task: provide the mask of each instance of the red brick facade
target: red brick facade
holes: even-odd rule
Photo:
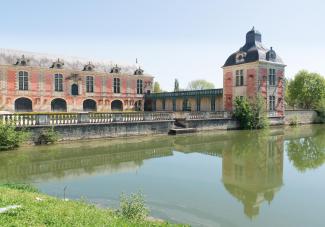
[[[100,72],[95,69],[88,70],[75,70],[63,68],[49,68],[15,64],[17,65],[2,64],[0,67],[0,111],[4,111],[13,112],[18,111],[22,112],[29,111],[39,112],[62,111],[74,112],[93,111],[130,110],[143,109],[144,97],[144,93],[151,92],[152,88],[153,77],[144,73],[140,68],[135,72],[126,73],[124,72]],[[62,74],[62,90],[56,88],[56,83],[55,74]],[[114,93],[114,78],[118,78],[120,81],[119,87],[120,91]],[[93,85],[88,85],[93,88],[87,92],[87,78],[91,77],[93,81]],[[26,77],[25,81],[19,75],[25,72]],[[77,94],[73,94],[73,86],[77,89]],[[141,81],[141,90],[137,82],[138,80]],[[23,88],[20,86],[28,86],[28,88]]]

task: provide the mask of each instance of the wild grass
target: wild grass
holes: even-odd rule
[[[39,193],[38,190],[30,186],[24,185],[0,185],[0,208],[12,205],[17,205],[22,207],[10,210],[4,213],[0,213],[0,226],[52,226],[133,226],[184,226],[182,225],[173,225],[166,222],[153,221],[145,219],[127,219],[124,217],[119,215],[116,211],[109,209],[102,209],[86,203],[82,201],[67,201],[63,200]]]

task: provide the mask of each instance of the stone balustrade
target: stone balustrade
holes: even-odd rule
[[[218,112],[137,112],[103,113],[99,112],[89,113],[25,113],[3,114],[0,115],[0,121],[3,123],[13,123],[19,127],[28,126],[45,126],[66,125],[89,124],[107,124],[116,122],[125,123],[137,122],[150,121],[164,121],[173,120],[176,118],[183,118],[188,120],[205,119],[210,119],[225,118],[229,117],[227,112],[220,111]]]
[[[148,112],[116,113],[103,113],[97,112],[99,113],[43,113],[26,113],[4,114],[0,114],[0,121],[3,123],[13,123],[19,127],[26,126],[63,125],[90,124],[107,124],[115,122],[127,123],[130,122],[153,121],[164,121],[173,120],[173,114],[165,112]]]
[[[175,112],[174,114],[174,118],[182,118],[188,120],[194,120],[211,119],[230,118],[231,114],[227,112],[223,111],[207,112],[202,111],[200,112]]]

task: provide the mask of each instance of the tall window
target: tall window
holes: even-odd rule
[[[61,92],[62,90],[63,92],[63,75],[61,74],[55,74],[55,91]]]
[[[197,103],[196,108],[197,106],[196,110],[198,111],[201,111],[201,107],[200,109],[201,105],[201,99],[199,98],[197,98],[197,102],[196,105]]]
[[[20,71],[19,74],[19,90],[28,90],[28,72],[22,71]]]
[[[86,79],[86,92],[90,93],[94,92],[94,87],[93,76],[87,76]]]
[[[271,86],[275,86],[276,84],[276,80],[275,69],[269,69],[269,85]]]
[[[176,111],[176,99],[173,99],[172,101],[173,111]]]
[[[215,111],[215,101],[216,101],[215,97],[211,97],[211,111]]]
[[[113,89],[115,94],[116,93],[120,93],[120,78],[114,78]]]
[[[275,109],[275,96],[269,96],[269,109],[270,111],[274,111]]]
[[[137,94],[143,94],[143,81],[139,79],[138,81],[137,79]]]
[[[165,99],[162,99],[162,110],[163,110],[167,109],[166,108],[165,109],[166,105]]]
[[[243,86],[244,84],[244,79],[243,70],[236,70],[236,86]]]

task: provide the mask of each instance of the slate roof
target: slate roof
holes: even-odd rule
[[[268,61],[284,65],[283,61],[282,60],[279,56],[273,49],[274,48],[269,49],[264,47],[262,43],[262,36],[260,32],[258,31],[253,27],[246,35],[246,41],[245,45],[240,48],[239,50],[234,53],[230,55],[223,66],[224,67],[252,62],[259,61]],[[240,61],[239,55],[243,56],[241,60]]]
[[[94,71],[110,73],[111,70],[116,64],[111,61],[100,60],[88,61],[91,59],[86,59],[75,57],[63,56],[44,54],[37,53],[17,50],[5,49],[0,48],[0,65],[13,65],[17,63],[17,59],[21,59],[23,55],[28,61],[28,65],[36,67],[48,68],[52,67],[54,62],[61,61],[64,63],[62,68],[70,70],[82,71],[85,67],[91,63],[94,67]],[[125,73],[134,74],[134,72],[137,68],[137,65],[118,64],[121,69],[121,73]]]

